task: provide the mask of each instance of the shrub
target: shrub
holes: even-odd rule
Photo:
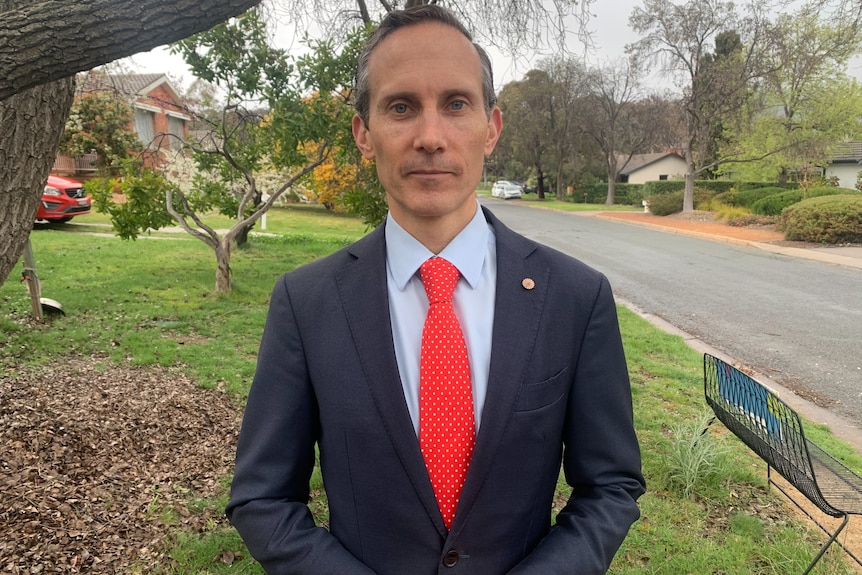
[[[851,190],[833,187],[817,187],[808,189],[807,196],[802,189],[784,191],[781,193],[771,195],[756,201],[751,206],[752,212],[762,215],[779,215],[786,208],[806,198],[812,198],[822,196],[855,193]]]
[[[738,192],[735,188],[724,192],[719,193],[712,197],[712,202],[713,206],[720,205],[730,206],[734,206],[738,205],[736,202],[736,196]]]
[[[760,200],[777,194],[781,194],[790,191],[785,188],[781,188],[776,186],[744,190],[738,193],[734,196],[732,205],[739,207],[752,208],[753,204]]]
[[[649,196],[648,199],[650,212],[659,216],[664,216],[683,211],[684,191],[675,192]],[[695,188],[694,193],[694,204],[697,205],[707,202],[712,196],[711,192],[699,188]]]
[[[780,215],[778,228],[784,231],[786,239],[831,244],[862,242],[862,194],[842,194],[809,198],[787,208]]]

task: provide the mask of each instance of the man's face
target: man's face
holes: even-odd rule
[[[481,178],[484,159],[494,149],[502,124],[499,110],[495,108],[489,118],[485,112],[481,81],[481,66],[478,54],[470,41],[454,28],[438,23],[422,23],[397,30],[385,38],[373,51],[369,63],[370,94],[369,121],[367,126],[358,116],[353,119],[353,131],[358,147],[366,158],[375,159],[379,178],[386,191],[392,216],[411,233],[428,225],[439,225],[460,230],[475,213],[475,190]]]

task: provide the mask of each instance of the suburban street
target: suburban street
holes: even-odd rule
[[[514,202],[484,201],[486,205],[506,224],[528,237],[572,255],[608,275],[618,299],[664,320],[734,359],[750,365],[782,385],[862,428],[862,270],[770,253],[760,249],[679,235],[583,215],[532,208]]]

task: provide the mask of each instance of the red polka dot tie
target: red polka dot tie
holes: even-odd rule
[[[420,268],[420,276],[429,299],[429,308],[423,329],[420,362],[419,434],[420,446],[445,525],[450,529],[473,450],[475,432],[470,370],[465,341],[452,304],[454,290],[460,276],[456,267],[445,259],[435,257],[424,262]]]

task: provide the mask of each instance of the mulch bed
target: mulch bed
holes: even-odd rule
[[[17,574],[68,573],[127,573],[132,565],[136,573],[150,573],[158,563],[163,567],[171,562],[164,554],[167,534],[173,529],[201,530],[210,522],[224,521],[221,509],[209,509],[202,513],[190,513],[187,504],[191,499],[212,497],[225,488],[220,484],[231,470],[241,413],[224,392],[202,389],[177,369],[121,367],[93,359],[76,359],[56,366],[0,372],[0,523],[4,526],[0,544],[0,572]]]

